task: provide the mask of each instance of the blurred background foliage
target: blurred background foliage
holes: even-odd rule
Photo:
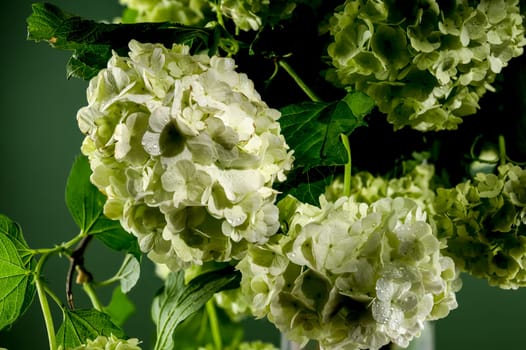
[[[71,164],[78,153],[82,138],[75,119],[77,109],[86,104],[85,91],[88,82],[65,78],[65,65],[70,54],[52,49],[47,45],[26,41],[26,18],[30,14],[32,0],[10,0],[3,3],[0,23],[3,40],[0,58],[2,70],[0,82],[2,88],[0,107],[0,212],[21,224],[30,247],[37,248],[50,247],[73,236],[77,233],[64,203],[64,188]],[[481,109],[478,114],[467,118],[457,131],[442,132],[432,137],[438,141],[440,151],[436,156],[438,172],[447,169],[451,183],[459,182],[465,174],[470,159],[466,159],[475,138],[480,137],[478,145],[495,144],[499,134],[505,134],[508,154],[512,159],[521,162],[526,162],[526,55],[511,61],[494,85],[498,92],[486,94],[481,101]],[[440,350],[521,348],[525,342],[526,324],[522,316],[526,314],[526,290],[502,290],[488,286],[487,282],[464,275],[464,286],[458,295],[459,307],[446,318],[435,323],[436,348]],[[403,131],[392,135],[392,127],[379,118],[371,118],[371,128],[361,128],[350,140],[355,144],[353,155],[354,166],[376,172],[385,172],[392,168],[398,155],[430,144],[425,134]],[[136,302],[136,312],[124,326],[128,334],[142,339],[147,349],[155,329],[150,319],[149,302],[162,283],[154,274],[153,264],[143,259],[140,283],[130,292],[130,298]],[[0,332],[0,346],[12,350],[45,348],[47,343],[44,325],[37,300],[24,316],[14,324],[11,330]],[[72,13],[96,20],[109,20],[121,14],[122,9],[117,0],[57,0],[53,3]],[[86,257],[86,266],[99,280],[110,276],[118,269],[123,256],[105,248],[95,241],[89,248]],[[64,287],[68,261],[52,259],[44,271],[51,286],[65,301]],[[249,338],[278,342],[278,334],[271,326],[250,321],[245,324]],[[75,288],[76,304],[80,307],[89,305],[80,288]],[[110,289],[101,299],[108,303]],[[368,145],[367,152],[360,152],[360,145]],[[58,312],[55,316],[57,323],[61,316]]]

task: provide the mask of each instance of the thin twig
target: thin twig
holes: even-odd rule
[[[88,235],[81,240],[75,249],[70,256],[70,264],[67,275],[66,280],[66,291],[67,301],[70,308],[74,310],[74,301],[72,289],[72,284],[73,276],[78,266],[84,273],[88,273],[84,268],[84,256],[83,256],[87,246],[91,240],[93,236],[92,235]]]

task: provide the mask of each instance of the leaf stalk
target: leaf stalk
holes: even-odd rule
[[[314,102],[322,102],[322,99],[318,97],[314,91],[307,85],[295,71],[287,62],[282,59],[279,59],[278,62],[279,66],[281,66],[291,77],[307,96]]]

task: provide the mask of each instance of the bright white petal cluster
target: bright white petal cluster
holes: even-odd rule
[[[251,247],[247,255],[238,265],[242,275],[241,289],[252,301],[254,316],[266,317],[292,340],[303,343],[311,339],[318,340],[323,349],[377,349],[391,342],[404,347],[422,331],[424,321],[442,318],[457,306],[455,294],[461,286],[453,260],[440,254],[440,244],[427,221],[426,215],[414,201],[402,198],[385,198],[368,205],[344,196],[334,202],[328,202],[321,196],[321,208],[299,203],[288,221],[289,229],[286,236],[275,236],[265,245]]]
[[[93,340],[87,340],[87,343],[69,350],[141,350],[141,348],[137,345],[141,342],[137,339],[133,338],[126,340],[119,339],[112,335],[109,337],[103,336],[99,336]]]
[[[77,116],[80,129],[86,136],[82,148],[83,153],[88,155],[93,172],[91,180],[108,198],[103,211],[111,219],[119,219],[125,229],[137,236],[141,248],[153,260],[176,270],[190,263],[200,264],[206,261],[226,261],[243,257],[247,242],[263,243],[278,230],[278,210],[274,203],[276,194],[272,187],[274,181],[283,181],[292,164],[292,154],[280,132],[279,111],[269,108],[261,99],[248,77],[235,71],[233,59],[190,54],[188,46],[176,45],[168,49],[159,44],[145,44],[131,40],[129,57],[113,56],[107,66],[90,83],[88,91],[89,105],[80,109]]]
[[[380,110],[387,115],[387,119],[397,129],[407,126],[422,131],[450,129],[456,129],[464,116],[474,114],[478,108],[478,100],[488,90],[493,90],[490,84],[511,59],[522,54],[526,39],[518,0],[446,1],[420,0],[402,4],[392,1],[347,0],[336,12],[330,22],[330,31],[334,41],[327,49],[335,69],[328,79],[338,84],[351,87],[364,92],[374,98]]]

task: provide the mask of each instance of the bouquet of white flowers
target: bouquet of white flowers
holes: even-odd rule
[[[273,350],[277,345],[243,338],[242,323],[245,318],[266,319],[291,343],[323,349],[381,349],[409,346],[430,322],[446,317],[458,306],[456,294],[461,288],[461,273],[471,274],[498,288],[515,289],[526,286],[526,169],[520,161],[526,154],[521,133],[488,120],[504,110],[503,100],[485,108],[484,100],[505,90],[504,71],[523,51],[526,41],[523,15],[526,9],[518,0],[416,0],[402,3],[391,0],[244,0],[121,0],[123,15],[106,23],[85,19],[47,3],[36,3],[27,21],[28,39],[47,42],[54,48],[73,51],[66,68],[68,76],[89,81],[86,103],[77,113],[78,127],[84,138],[66,184],[66,203],[80,234],[51,248],[30,249],[18,224],[0,214],[0,330],[19,320],[37,296],[42,310],[50,349],[142,349]],[[128,295],[140,277],[140,259],[153,260],[164,283],[149,303],[156,332],[153,344],[141,343],[141,334],[127,334],[124,313]],[[115,276],[102,281],[86,267],[84,253],[94,238],[113,250],[127,253]],[[65,303],[47,283],[43,272],[49,257],[69,257]],[[73,301],[72,281],[75,273],[93,307],[78,309]],[[114,297],[126,302],[101,306],[97,288],[117,284]],[[64,316],[58,330],[48,300],[54,301]],[[520,125],[520,115],[507,117],[508,124]],[[513,145],[514,152],[507,154],[506,145]]]

